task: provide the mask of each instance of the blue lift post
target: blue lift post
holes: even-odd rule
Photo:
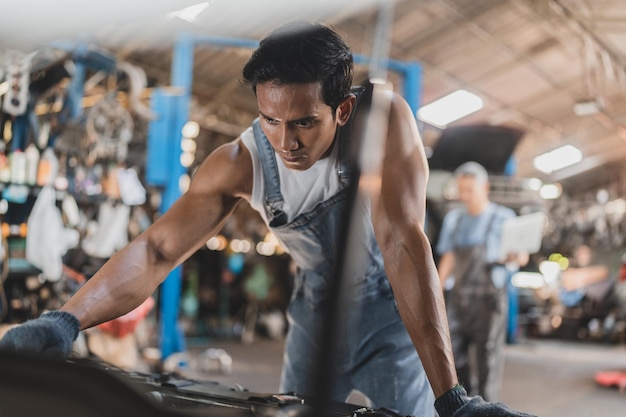
[[[151,110],[158,116],[150,122],[148,129],[148,141],[146,171],[146,180],[148,184],[164,187],[160,210],[164,214],[181,195],[180,179],[186,172],[180,161],[181,153],[182,128],[189,118],[189,108],[193,71],[193,53],[194,47],[193,38],[189,36],[180,36],[177,41],[173,53],[171,75],[171,85],[176,88],[156,88],[151,95]],[[173,353],[185,350],[185,340],[177,322],[182,278],[182,266],[173,269],[160,287],[160,343],[162,358],[165,359]]]
[[[172,60],[171,86],[182,89],[180,94],[168,95],[163,89],[156,89],[152,97],[152,108],[159,118],[150,124],[148,141],[149,145],[147,163],[148,181],[156,185],[161,185],[165,187],[160,211],[165,212],[181,195],[179,183],[180,177],[185,174],[185,169],[180,162],[181,151],[182,129],[189,118],[193,72],[193,58],[195,46],[256,48],[260,43],[255,40],[207,36],[193,36],[189,34],[181,34],[176,42]],[[162,360],[172,354],[186,350],[182,331],[178,325],[178,316],[182,279],[182,270],[180,266],[170,273],[162,285],[160,293],[161,333],[161,346]],[[390,60],[387,67],[403,76],[403,95],[409,104],[415,116],[420,104],[422,71],[419,63]],[[354,55],[355,63],[366,63],[369,58],[359,55]]]

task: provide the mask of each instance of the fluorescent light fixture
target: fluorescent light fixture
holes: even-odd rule
[[[538,156],[533,160],[534,167],[538,170],[547,174],[550,174],[556,171],[575,164],[582,160],[582,153],[579,149],[572,145],[565,145],[565,146],[558,148]]]
[[[189,6],[184,8],[168,14],[168,17],[173,18],[179,18],[188,22],[193,23],[197,18],[210,4],[210,2],[204,2]]]
[[[578,116],[587,116],[596,114],[600,112],[604,107],[603,99],[602,101],[599,97],[598,99],[594,99],[581,101],[575,103],[573,109],[574,113]]]
[[[543,183],[540,179],[536,178],[530,178],[526,179],[526,187],[531,190],[535,191],[539,191],[543,185]]]
[[[558,184],[545,184],[540,188],[539,193],[541,198],[548,200],[552,199],[556,199],[561,196],[562,191],[562,187]]]
[[[463,89],[459,89],[431,103],[420,108],[417,113],[418,118],[422,121],[440,128],[444,128],[450,123],[475,112],[483,108],[484,104],[483,100],[478,96]]]

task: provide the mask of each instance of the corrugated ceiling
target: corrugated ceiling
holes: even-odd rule
[[[479,123],[504,124],[528,130],[516,152],[519,175],[539,177],[547,181],[579,180],[608,167],[619,167],[626,157],[626,2],[619,0],[592,1],[586,0],[405,0],[397,3],[391,51],[392,59],[420,61],[424,70],[422,103],[427,103],[461,87],[479,94],[487,102],[484,109],[455,123]],[[76,0],[49,2],[4,0],[0,17],[0,48],[30,50],[56,39],[91,39],[111,49],[121,58],[142,66],[153,79],[168,83],[172,46],[177,32],[184,30],[195,34],[231,36],[259,39],[277,25],[298,18],[321,19],[332,23],[358,53],[369,50],[368,33],[373,21],[372,6],[376,1],[322,0],[311,2],[287,0],[256,1],[242,0],[213,0],[194,23],[165,17],[168,13],[198,2],[181,0],[83,2]],[[255,116],[255,101],[250,92],[238,85],[241,69],[251,51],[244,49],[228,48],[220,50],[204,47],[196,50],[194,73],[195,117],[217,116],[224,122],[241,126]],[[565,144],[573,144],[581,149],[585,158],[582,163],[547,176],[537,171],[532,165],[533,157]],[[572,109],[576,101],[601,98],[604,109],[596,115],[582,117],[575,115]],[[434,145],[440,133],[437,129],[424,126],[424,138],[426,145]]]

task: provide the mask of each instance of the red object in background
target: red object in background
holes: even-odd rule
[[[622,282],[626,282],[626,264],[622,264],[620,268],[619,275],[619,281]]]
[[[97,328],[115,337],[121,338],[135,331],[140,322],[147,316],[154,306],[155,302],[153,298],[149,297],[139,306],[125,315],[98,325]]]
[[[600,385],[610,387],[616,387],[622,392],[626,391],[626,372],[614,371],[605,371],[596,373],[594,378],[596,382]]]

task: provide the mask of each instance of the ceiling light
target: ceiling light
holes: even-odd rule
[[[182,139],[181,144],[181,148],[183,152],[191,153],[195,153],[197,148],[197,144],[195,140],[186,137]]]
[[[200,129],[200,127],[198,123],[194,121],[188,121],[183,125],[182,132],[182,136],[186,138],[190,138],[193,139],[197,137],[199,133]]]
[[[180,162],[182,166],[186,168],[190,167],[193,163],[195,158],[193,154],[185,152],[181,154],[180,158]]]
[[[600,112],[604,107],[603,102],[601,98],[596,98],[598,99],[594,99],[579,101],[575,103],[573,109],[574,113],[578,116],[587,116],[596,114]]]
[[[422,121],[440,128],[444,128],[450,123],[475,112],[483,108],[484,104],[483,100],[478,96],[463,89],[459,89],[419,109],[417,113],[418,118]]]
[[[556,199],[561,196],[562,191],[562,187],[558,184],[545,184],[540,188],[539,193],[540,197],[546,200],[551,200]]]
[[[183,194],[187,192],[190,186],[191,179],[189,175],[185,174],[184,174],[179,177],[179,191]]]
[[[210,4],[210,2],[203,2],[169,13],[167,17],[174,18],[179,18],[188,22],[193,23],[197,18]]]
[[[527,178],[525,182],[528,189],[535,191],[539,191],[543,185],[543,183],[540,179],[536,178]]]
[[[558,148],[538,156],[533,160],[534,167],[538,170],[547,174],[551,174],[553,172],[577,163],[582,160],[582,153],[579,149],[572,145],[565,145],[565,146]]]

